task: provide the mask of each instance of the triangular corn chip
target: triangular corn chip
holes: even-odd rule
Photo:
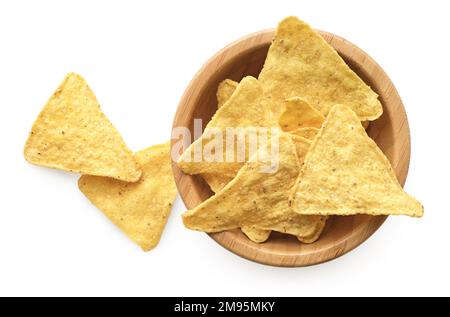
[[[382,114],[382,107],[375,92],[360,79],[346,64],[334,49],[315,31],[308,25],[295,17],[289,17],[280,22],[274,39],[270,48],[263,68],[259,76],[259,80],[263,86],[266,97],[273,106],[274,113],[280,115],[283,110],[279,105],[286,99],[292,97],[301,97],[324,115],[328,113],[332,106],[338,103],[348,105],[358,116],[360,120],[374,120]]]
[[[224,79],[218,86],[217,92],[216,94],[217,98],[218,108],[222,107],[225,103],[231,96],[235,90],[239,83],[229,79]],[[221,190],[228,183],[233,179],[229,176],[223,176],[219,174],[215,173],[206,173],[201,175],[206,183],[210,186],[211,190],[215,193]]]
[[[305,138],[309,140],[313,140],[317,134],[318,134],[319,130],[318,128],[309,127],[305,127],[303,128],[299,128],[288,132],[292,136],[300,136]],[[361,123],[364,129],[368,130],[367,129],[369,125],[369,121],[362,121]]]
[[[219,191],[234,178],[226,176],[223,176],[219,174],[211,173],[203,173],[201,175],[205,181],[210,187],[213,192],[216,193]]]
[[[129,183],[105,177],[85,175],[81,176],[78,183],[80,189],[93,204],[98,208],[133,241],[145,251],[149,251],[157,245],[159,241],[164,228],[177,192],[171,169],[170,143],[152,146],[136,153],[135,158],[143,172],[141,179],[135,183]]]
[[[256,226],[244,226],[240,229],[245,235],[248,239],[256,243],[261,243],[266,242],[269,238],[271,234],[272,230],[267,230],[261,229]]]
[[[358,214],[381,215],[407,215],[415,217],[423,216],[423,207],[417,200],[405,193],[400,185],[388,160],[374,142],[366,133],[357,116],[350,108],[337,104],[330,112],[321,130],[313,142],[306,157],[297,186],[294,192],[292,205],[295,212],[305,215],[352,215]]]
[[[300,238],[305,238],[306,242],[311,242],[311,237],[316,236],[322,230],[327,217],[315,216],[302,216],[292,211],[289,205],[289,194],[299,173],[299,163],[293,142],[286,133],[282,133],[279,138],[278,169],[272,173],[261,173],[261,163],[257,161],[248,161],[234,179],[218,193],[191,210],[183,214],[183,219],[185,226],[191,229],[208,232],[217,232],[247,226],[253,226],[268,230],[273,230],[294,235]]]
[[[293,97],[285,101],[285,111],[281,115],[279,119],[279,124],[283,131],[291,131],[299,128],[310,127],[316,128],[320,128],[325,118],[319,111],[314,108],[301,98],[297,97]]]
[[[295,122],[295,126],[303,126],[301,120],[305,120],[306,124],[318,125],[320,126],[324,118],[318,111],[314,109],[305,102],[301,100],[296,100],[296,98],[285,103],[289,104],[285,117],[291,119],[289,122]],[[238,83],[232,80],[226,79],[219,84],[217,93],[218,105],[219,108],[230,98],[238,85]],[[230,182],[232,178],[228,175],[223,175],[212,172],[203,174],[201,175],[215,193],[221,190],[226,184]],[[260,229],[254,226],[242,228],[243,233],[251,240],[258,243],[266,241],[269,237],[271,231]]]
[[[278,126],[269,109],[268,109],[261,104],[262,96],[262,87],[254,77],[245,77],[239,84],[235,91],[230,98],[215,114],[207,125],[202,136],[193,143],[181,156],[177,163],[184,173],[193,174],[210,173],[214,173],[230,177],[234,177],[239,169],[243,166],[248,157],[241,160],[236,159],[237,151],[234,151],[235,160],[227,160],[227,153],[225,143],[227,138],[223,137],[223,144],[219,144],[223,150],[220,160],[211,161],[204,157],[202,152],[199,153],[200,159],[196,159],[196,149],[204,150],[206,146],[217,140],[214,133],[219,129],[234,128],[238,127],[247,128],[264,127],[269,129]]]
[[[289,135],[294,143],[299,161],[301,167],[311,144],[311,141],[301,136],[289,134]],[[325,225],[325,223],[328,217],[323,217],[322,227],[318,227],[318,229],[316,232],[312,232],[310,236],[297,236],[298,240],[304,243],[311,243],[316,241],[319,237]]]
[[[133,158],[132,152],[128,149],[121,136],[101,110],[95,95],[81,76],[72,73],[67,75],[65,79],[49,100],[40,113],[33,126],[24,150],[24,156],[30,163],[77,173],[111,177],[132,182],[139,180],[141,172]]]
[[[205,181],[210,187],[213,192],[216,193],[223,189],[233,178],[232,177],[224,176],[219,174],[211,173],[205,173],[201,175]],[[266,242],[272,232],[269,230],[259,229],[254,226],[249,227],[245,227],[241,228],[242,232],[252,241],[258,243]]]
[[[267,241],[270,236],[271,232],[271,230],[269,230],[261,229],[256,226],[242,226],[241,230],[247,237],[249,239],[254,242],[258,243],[262,243],[266,241]]]
[[[300,166],[303,164],[305,158],[311,144],[311,141],[303,137],[289,134],[289,135],[295,146]]]
[[[237,87],[238,83],[234,81],[229,79],[225,79],[220,83],[218,87],[216,97],[217,95],[218,108],[222,107],[225,103],[231,96]]]
[[[254,226],[248,227],[242,227],[241,229],[244,234],[252,241],[257,243],[261,243],[266,241],[270,237],[271,231],[269,230],[260,229]],[[202,174],[203,177],[208,184],[215,193],[219,192],[223,188],[233,179],[215,174]],[[311,141],[300,136],[295,135],[291,135],[291,138],[296,148],[298,158],[300,164],[302,164],[311,143]],[[308,243],[316,241],[320,234],[321,230],[310,236],[310,238],[304,237],[299,237],[299,240]]]
[[[256,79],[252,77],[247,77],[241,80],[241,86],[238,90],[238,83],[232,80],[228,79],[221,82],[217,90],[217,98],[218,108],[221,108],[230,98],[237,89],[238,91],[235,98],[226,106],[230,109],[222,113],[216,114],[206,127],[204,133],[208,133],[211,128],[244,127],[254,127],[261,126],[266,127],[275,126],[276,122],[272,118],[269,110],[261,106],[261,109],[253,109],[251,107],[260,107],[260,103],[262,98],[262,88]],[[220,166],[216,163],[190,162],[182,162],[188,156],[192,159],[194,149],[195,145],[192,145],[183,155],[180,159],[178,164],[185,173],[198,174],[199,172],[214,192],[220,191],[237,173],[240,168],[244,165],[245,161],[234,163],[225,163]],[[266,241],[270,235],[270,231],[258,229],[254,227],[244,228],[241,229],[249,239],[255,242],[260,243]],[[203,138],[201,141],[204,147],[209,141]],[[200,172],[199,170],[206,170],[206,172]],[[262,108],[266,112],[260,112]],[[246,111],[250,108],[250,112]],[[240,116],[244,116],[241,120]]]
[[[311,127],[307,127],[303,128],[300,128],[293,130],[289,132],[291,136],[298,136],[303,137],[309,140],[313,140],[319,131],[319,129]]]

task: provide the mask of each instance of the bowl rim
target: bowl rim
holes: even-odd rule
[[[353,250],[372,236],[389,216],[371,216],[366,226],[361,226],[356,230],[352,230],[345,240],[324,250],[314,251],[300,255],[279,255],[274,252],[268,253],[259,248],[260,244],[254,243],[242,245],[237,249],[235,243],[229,243],[228,231],[208,234],[216,242],[226,249],[248,260],[262,264],[281,267],[300,267],[314,265],[335,259]],[[239,55],[248,50],[254,50],[258,47],[268,46],[274,37],[275,29],[267,29],[249,34],[227,45],[216,53],[199,69],[190,82],[180,100],[173,122],[173,127],[178,126],[179,118],[184,115],[184,106],[191,100],[196,100],[201,93],[204,85],[199,81],[208,72],[214,71],[208,77]],[[385,81],[389,87],[391,96],[398,105],[397,108],[401,111],[400,115],[404,116],[404,127],[408,140],[403,154],[406,165],[406,169],[396,176],[403,187],[408,173],[410,161],[411,147],[408,118],[400,97],[393,83],[378,63],[368,54],[350,41],[332,33],[320,30],[315,30],[320,34],[336,49],[342,57],[343,52],[334,46],[332,42],[341,42],[350,49],[357,51],[364,56],[364,62],[377,70],[379,74],[377,81]],[[190,184],[194,183],[192,176],[183,174],[176,164],[176,162],[172,162],[172,168],[176,184],[181,198],[188,209],[194,207],[188,199],[187,194],[196,194],[195,191],[186,192],[180,188],[181,179],[189,180]],[[257,255],[263,251],[266,258],[262,261]],[[311,255],[317,253],[321,255],[312,259]],[[171,139],[171,147],[175,141]],[[387,105],[383,104],[384,110]]]

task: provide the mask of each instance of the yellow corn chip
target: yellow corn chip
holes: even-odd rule
[[[298,97],[293,97],[285,101],[286,110],[282,113],[279,119],[279,124],[283,131],[292,131],[299,128],[311,127],[316,128],[320,128],[325,118],[319,111],[315,109],[305,101]]]
[[[245,235],[248,239],[256,243],[262,243],[268,240],[270,236],[271,232],[271,230],[269,230],[261,229],[256,226],[244,226],[240,229]]]
[[[231,96],[235,90],[238,85],[238,83],[230,79],[226,79],[220,83],[218,89],[217,94],[218,108],[220,108]],[[270,237],[271,231],[267,230],[259,229],[253,226],[251,227],[245,227],[241,228],[242,232],[252,241],[258,243],[262,243],[266,241]],[[201,174],[210,187],[216,193],[222,189],[228,183],[232,180],[232,178],[215,174]]]
[[[252,241],[257,243],[261,243],[266,241],[270,237],[271,231],[269,230],[260,229],[254,226],[248,227],[242,227],[241,229],[244,234]],[[211,174],[202,174],[205,180],[210,186],[212,190],[216,193],[220,191],[224,187],[232,180],[231,178],[223,177],[219,175]],[[294,135],[290,135],[293,142],[296,148],[298,158],[300,164],[302,164],[311,143],[311,141],[299,136]],[[319,230],[313,234],[309,237],[299,237],[299,240],[307,243],[311,243],[317,240],[323,228],[318,227]]]
[[[136,153],[135,158],[143,172],[141,179],[135,183],[129,183],[106,177],[85,175],[81,176],[78,182],[79,188],[94,205],[98,208],[133,241],[145,251],[153,249],[158,243],[164,228],[177,192],[171,169],[170,143],[152,146]]]
[[[238,85],[238,83],[234,81],[229,79],[225,79],[219,84],[217,92],[217,96],[218,108],[222,107],[225,102],[229,99],[235,90]],[[215,173],[206,173],[201,175],[206,183],[210,186],[211,190],[215,193],[221,190],[226,184],[232,180],[232,177],[223,176],[219,174]]]
[[[218,192],[228,184],[233,178],[216,174],[210,173],[201,174],[201,175],[214,193]],[[271,231],[269,230],[259,229],[254,226],[249,227],[242,227],[241,230],[251,241],[258,243],[262,243],[266,241],[270,237]]]
[[[300,128],[290,131],[289,132],[291,136],[298,136],[303,137],[309,140],[313,140],[319,131],[319,129],[311,127],[307,127],[303,128]]]
[[[205,173],[201,175],[214,193],[218,192],[228,184],[233,178],[212,173]],[[251,227],[245,227],[241,228],[242,232],[252,241],[257,243],[261,243],[266,241],[269,237],[271,232],[270,230],[259,229],[253,226]]]
[[[280,120],[279,124],[287,131],[291,130],[290,125],[300,127],[295,130],[299,136],[313,139],[318,131],[318,128],[312,128],[312,126],[320,127],[324,120],[325,119],[323,115],[300,98],[295,97],[285,101],[286,109]],[[238,84],[238,83],[229,79],[226,79],[220,83],[217,91],[218,107],[220,108],[231,96]],[[228,184],[233,178],[212,173],[207,174],[202,174],[202,176],[212,190],[215,194]],[[266,241],[269,237],[271,231],[259,229],[254,227],[244,227],[242,230],[250,240],[260,243]],[[305,143],[304,139],[294,143],[300,147],[300,151],[303,150],[302,145],[310,143]],[[307,129],[301,126],[309,126]],[[306,151],[303,153],[303,158]]]
[[[305,102],[298,98],[294,98],[286,102],[287,108],[279,123],[284,130],[289,131],[289,124],[296,126],[320,126],[324,119],[323,115]],[[229,79],[226,79],[220,83],[217,91],[218,107],[220,108],[231,96],[237,87],[238,83]],[[253,226],[251,227],[244,227],[240,230],[251,240],[258,243],[265,242],[270,236],[271,231],[257,228]],[[232,178],[211,173],[209,174],[201,174],[210,187],[216,193],[224,187]],[[299,142],[300,146],[305,143]]]
[[[133,158],[132,153],[127,147],[120,135],[101,110],[94,94],[85,81],[81,76],[72,73],[67,75],[63,82],[45,105],[35,122],[25,146],[24,153],[25,159],[31,163],[72,172],[94,175],[111,177],[132,182],[137,181],[142,174]]]
[[[238,83],[234,81],[229,79],[225,79],[219,84],[216,97],[217,95],[218,108],[222,107],[225,103],[231,96],[237,87]]]
[[[177,163],[184,173],[192,174],[213,173],[230,177],[234,177],[239,170],[244,164],[248,157],[240,161],[236,158],[237,154],[234,150],[234,160],[227,160],[226,141],[225,137],[222,138],[223,143],[217,145],[224,150],[219,160],[209,160],[204,158],[203,153],[200,153],[200,160],[195,160],[195,152],[199,144],[203,145],[199,148],[204,150],[206,146],[217,140],[214,132],[218,129],[224,129],[232,127],[265,127],[269,128],[277,126],[277,123],[268,109],[261,104],[262,96],[262,87],[254,77],[244,77],[231,97],[215,114],[211,120],[207,125],[202,136],[193,143],[181,156]]]
[[[292,205],[295,212],[305,215],[353,215],[358,214],[381,215],[407,215],[415,217],[423,216],[423,207],[417,200],[405,193],[400,185],[388,160],[374,142],[366,133],[357,116],[350,108],[337,104],[330,112],[321,130],[313,142],[306,157],[297,186],[294,192]]]
[[[233,179],[232,177],[224,176],[218,174],[212,173],[203,173],[201,175],[205,181],[210,187],[213,192],[216,193],[222,189],[224,187]]]
[[[305,158],[311,144],[311,141],[303,137],[289,134],[289,135],[295,146],[300,166],[303,164]]]
[[[241,230],[245,235],[250,240],[256,243],[262,243],[266,242],[269,238],[271,234],[271,230],[267,230],[261,229],[255,226],[245,226],[241,228]]]
[[[294,143],[299,161],[300,167],[303,163],[305,158],[311,144],[311,141],[301,136],[289,134],[291,138]],[[324,228],[328,217],[325,216],[322,220],[322,225],[317,227],[319,229],[315,232],[312,232],[310,236],[301,236],[297,237],[300,242],[307,243],[313,243],[318,239]]]
[[[322,229],[325,224],[326,217],[316,216],[301,216],[291,210],[288,200],[289,194],[299,173],[299,162],[295,150],[294,144],[287,134],[281,133],[279,141],[278,169],[272,173],[261,173],[262,164],[258,161],[251,160],[244,165],[235,178],[218,193],[191,210],[183,214],[183,219],[185,226],[191,229],[208,232],[217,232],[247,226],[253,226],[268,230],[273,230],[294,235],[302,238],[309,239]]]
[[[223,189],[232,179],[231,177],[222,176],[217,174],[210,173],[206,173],[201,175],[208,184],[213,192],[216,193]],[[242,232],[252,241],[258,243],[262,243],[268,240],[269,236],[270,238],[271,231],[269,230],[260,229],[254,226],[241,227]],[[300,161],[300,165],[302,163],[306,154],[311,143],[310,141],[300,136],[291,135],[291,139],[293,140],[296,147],[298,157]],[[309,243],[313,242],[317,240],[322,230],[318,230],[317,232],[310,237],[300,237],[299,240],[304,242]]]
[[[218,192],[222,188],[234,177],[248,158],[249,153],[245,152],[245,159],[241,161],[235,160],[232,162],[226,162],[226,150],[225,137],[222,144],[223,152],[223,162],[208,162],[203,160],[199,162],[194,161],[194,155],[195,147],[201,142],[203,148],[212,142],[205,135],[209,134],[213,128],[225,129],[231,127],[272,127],[277,125],[269,110],[261,105],[262,95],[262,87],[254,77],[246,77],[238,84],[230,80],[223,81],[219,86],[218,97],[218,103],[221,103],[219,95],[223,96],[224,105],[218,110],[206,127],[204,133],[201,138],[195,141],[182,155],[177,163],[185,173],[194,174],[201,174],[214,192]],[[263,237],[269,238],[270,233],[265,230],[259,230],[255,228],[242,228],[243,232],[254,242],[262,242]],[[237,85],[235,90],[228,89],[235,84]],[[225,94],[230,95],[227,99],[225,99]],[[228,92],[221,91],[226,88]]]
[[[292,136],[294,135],[303,137],[309,140],[313,140],[319,131],[319,129],[318,128],[310,127],[305,127],[303,128],[299,128],[288,132]],[[367,129],[369,125],[369,121],[362,121],[361,123],[365,130],[366,129]]]
[[[294,17],[289,17],[280,22],[259,78],[267,98],[273,106],[273,110],[276,115],[280,115],[283,110],[279,105],[287,98],[298,96],[302,98],[321,113],[326,116],[332,106],[338,103],[348,105],[358,116],[360,120],[374,120],[382,114],[382,107],[375,92],[360,79],[345,63],[335,50],[316,32],[305,23]]]

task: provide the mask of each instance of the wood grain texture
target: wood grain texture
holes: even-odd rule
[[[264,264],[289,267],[306,266],[321,263],[338,257],[352,250],[371,236],[383,223],[387,217],[383,216],[376,217],[363,215],[330,218],[320,239],[312,244],[302,244],[294,237],[274,232],[266,243],[258,244],[247,239],[238,229],[209,235],[227,249],[247,259]],[[219,82],[227,78],[238,81],[245,76],[250,75],[257,77],[262,67],[275,30],[266,30],[245,37],[227,46],[211,58],[194,77],[183,95],[173,122],[173,127],[187,127],[192,131],[194,118],[201,118],[205,126],[217,109],[216,92]],[[381,118],[371,123],[367,130],[369,136],[373,138],[390,161],[400,182],[403,186],[407,176],[410,158],[410,134],[406,113],[399,95],[391,80],[377,63],[363,51],[351,43],[342,38],[327,32],[319,31],[326,41],[332,45],[346,62],[379,96],[384,112]],[[187,208],[193,208],[213,194],[200,176],[184,175],[173,162],[173,171],[179,192]]]

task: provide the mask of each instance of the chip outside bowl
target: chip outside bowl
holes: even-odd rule
[[[376,216],[358,215],[354,216],[331,217],[319,240],[311,244],[302,244],[295,237],[274,232],[266,243],[258,244],[246,238],[239,229],[219,233],[209,234],[215,241],[232,252],[247,259],[263,264],[287,267],[296,267],[312,265],[332,260],[352,250],[370,237],[386,220],[387,216]],[[202,67],[189,84],[179,104],[172,127],[186,127],[193,131],[193,118],[202,118],[204,127],[217,109],[216,93],[218,84],[224,79],[229,78],[238,81],[245,76],[250,75],[257,77],[264,63],[267,52],[274,34],[274,30],[265,30],[247,36],[225,47],[216,54]],[[390,161],[402,187],[406,180],[410,159],[410,135],[407,117],[402,101],[395,87],[383,69],[366,53],[345,39],[325,31],[318,31],[329,44],[334,47],[347,64],[378,94],[383,107],[383,115],[378,119],[370,123],[367,132],[375,141]],[[173,161],[173,171],[178,190],[187,208],[192,209],[213,194],[201,177],[183,174]]]

